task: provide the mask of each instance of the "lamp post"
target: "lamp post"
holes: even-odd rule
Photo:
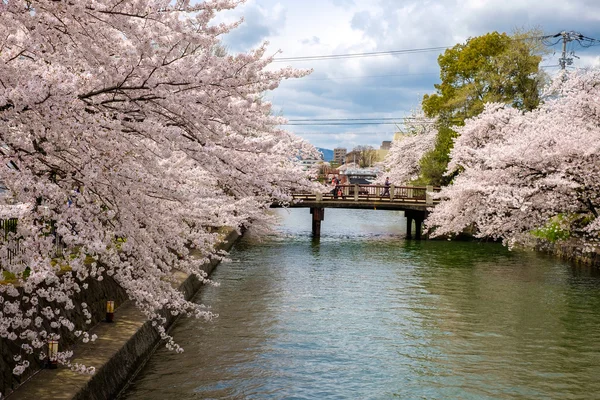
[[[48,368],[51,369],[57,369],[58,365],[58,340],[52,339],[48,341]]]
[[[106,308],[106,316],[105,321],[111,323],[113,322],[114,314],[114,301],[107,301]]]

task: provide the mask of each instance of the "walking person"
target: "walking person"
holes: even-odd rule
[[[389,180],[389,176],[388,178],[387,176],[384,185],[384,190],[381,196],[381,197],[385,197],[385,196],[389,197],[390,195],[390,191],[389,191],[391,184]]]
[[[336,174],[336,176],[333,177],[331,184],[333,187],[332,193],[335,200],[336,199],[338,198],[338,193],[340,189],[339,185],[340,183],[339,179]]]

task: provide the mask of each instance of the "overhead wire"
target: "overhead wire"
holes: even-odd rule
[[[450,47],[447,46],[441,46],[437,47],[408,49],[374,52],[356,53],[337,54],[329,55],[302,56],[294,57],[284,57],[274,58],[274,62],[304,61],[311,61],[335,59],[357,58],[382,56],[391,55],[410,54],[427,52],[444,50]]]
[[[430,119],[422,117],[393,117],[371,118],[325,118],[303,119],[289,119],[285,125],[292,126],[325,126],[348,125],[396,125],[403,124],[407,122],[414,122],[426,124],[431,124],[435,122]]]
[[[434,75],[438,75],[440,72],[426,72],[424,73],[411,73],[401,74],[379,75],[352,76],[333,77],[327,78],[305,78],[307,79],[288,81],[291,82],[296,82],[315,81],[334,80],[351,79],[374,78],[400,77],[411,76]]]
[[[315,132],[311,133],[307,132],[294,132],[294,134],[306,137],[314,134],[319,136],[338,135],[347,135],[349,134],[359,136],[367,136],[371,138],[381,137],[386,138],[395,135],[399,131],[389,131],[387,132]],[[322,137],[317,139],[323,139]]]
[[[393,120],[407,120],[405,119],[414,120],[426,119],[421,117],[383,117],[381,118],[320,118],[298,119],[288,119],[288,122],[320,122],[343,121],[372,121]]]
[[[413,73],[399,74],[377,75],[352,76],[313,78],[305,78],[290,80],[286,80],[285,83],[303,83],[309,81],[333,81],[349,79],[377,78],[405,77],[410,76],[438,75],[440,72],[425,72],[423,73]],[[550,68],[555,68],[561,66],[558,64],[553,65],[548,65],[540,66],[541,69]]]
[[[403,124],[408,121],[429,124],[434,123],[430,120],[422,119],[415,117],[403,117],[397,118],[385,117],[383,118],[360,118],[316,119],[290,119],[287,123],[281,125],[294,126],[350,126],[373,125],[396,125]],[[412,54],[444,50],[453,46],[440,46],[434,47],[373,52],[324,55],[274,58],[274,62],[307,61],[332,60],[354,58],[374,57],[390,55]],[[429,75],[438,74],[435,72],[429,72],[427,73],[403,74],[347,77],[327,78],[319,78],[300,80],[297,82],[306,81],[373,78],[380,78],[395,77],[417,75]],[[535,36],[516,39],[514,40],[540,40],[545,45],[551,47],[559,43],[563,40],[563,32],[553,35]],[[591,38],[578,34],[579,36],[574,40],[584,47],[588,47],[600,45],[600,40]],[[560,65],[548,65],[539,67],[542,69],[560,67]],[[320,132],[311,133],[308,132],[299,134],[316,134]],[[327,132],[330,134],[337,134],[333,132]],[[554,42],[550,39],[556,39]],[[368,133],[356,132],[363,134]]]
[[[397,122],[350,122],[346,123],[342,122],[320,123],[294,123],[284,124],[287,126],[364,126],[371,125],[369,126],[376,125],[392,125],[394,126],[403,124],[402,120]],[[433,124],[428,122],[422,122],[425,124]]]
[[[415,123],[428,125],[435,124],[435,121],[426,118],[410,117],[404,117],[400,118],[385,118],[375,119],[377,118],[369,119],[354,119],[350,118],[346,119],[342,118],[338,119],[317,119],[295,120],[288,120],[291,121],[281,125],[292,126],[353,126],[376,125],[404,125],[407,123]]]
[[[445,50],[455,46],[438,46],[436,47],[431,47],[395,50],[371,52],[353,53],[348,53],[325,55],[298,56],[294,57],[275,57],[272,62],[308,61],[314,61],[340,59],[374,57],[392,55],[397,55],[421,53]],[[555,38],[561,35],[561,33],[554,35],[533,36],[515,39],[511,39],[516,41],[531,40],[540,40],[543,42],[551,38]],[[560,42],[561,38],[559,38],[552,46]],[[587,38],[582,36],[582,38],[597,40],[595,39]]]

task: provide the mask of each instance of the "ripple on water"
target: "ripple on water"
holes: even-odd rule
[[[496,244],[403,241],[404,220],[400,212],[326,210],[320,241],[313,241],[310,235],[310,216],[307,210],[293,210],[285,216],[281,234],[259,242],[242,240],[231,253],[232,262],[220,264],[212,278],[221,283],[219,288],[208,287],[197,300],[210,306],[220,317],[210,322],[181,320],[171,332],[186,351],[179,356],[160,348],[124,397],[131,399],[385,399],[389,398],[464,399],[583,399],[599,397],[600,389],[600,278],[593,271],[577,269],[556,261],[527,252],[510,252]]]

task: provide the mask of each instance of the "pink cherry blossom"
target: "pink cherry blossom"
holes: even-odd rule
[[[264,100],[264,93],[277,87],[282,79],[299,78],[310,72],[285,68],[278,70],[269,67],[274,55],[265,44],[246,54],[227,55],[220,47],[220,37],[239,24],[214,24],[216,13],[238,6],[239,0],[208,0],[194,5],[184,0],[136,0],[52,1],[8,0],[0,3],[0,160],[0,180],[9,191],[1,200],[0,218],[18,217],[18,230],[0,243],[0,264],[19,281],[0,286],[0,295],[6,303],[0,318],[0,337],[13,340],[25,331],[28,343],[37,350],[62,328],[79,330],[62,314],[65,309],[76,308],[91,322],[92,316],[84,305],[74,303],[74,293],[87,289],[89,280],[102,280],[109,275],[123,288],[147,317],[156,323],[169,348],[181,351],[164,330],[161,309],[209,319],[214,316],[203,307],[187,300],[172,286],[172,271],[180,270],[209,282],[201,267],[209,259],[222,257],[213,247],[221,238],[217,228],[226,226],[238,229],[270,221],[265,211],[273,201],[290,202],[289,188],[311,190],[315,188],[294,160],[298,154],[317,154],[313,146],[278,127],[284,120],[271,114],[271,104]],[[68,363],[70,352],[60,352],[59,362]],[[22,364],[14,366],[16,374],[24,371]],[[86,367],[74,366],[74,370],[89,371]],[[18,237],[20,251],[13,249]],[[38,301],[52,306],[42,309]],[[63,250],[57,252],[57,237]]]
[[[383,183],[383,177],[390,177],[390,180],[396,184],[407,184],[411,181],[417,179],[421,171],[419,163],[423,155],[434,148],[437,132],[433,119],[426,118],[422,112],[413,112],[412,116],[405,121],[405,127],[404,131],[399,139],[393,141],[390,149],[383,163],[386,170],[378,179]]]
[[[468,121],[460,131],[451,154],[450,171],[459,170],[460,174],[449,187],[444,188],[439,195],[442,201],[433,211],[427,222],[434,235],[457,233],[468,227],[475,227],[477,236],[501,238],[509,245],[520,242],[527,242],[534,230],[543,229],[551,222],[557,223],[573,237],[580,240],[588,252],[597,249],[600,230],[598,215],[600,198],[600,70],[590,70],[577,72],[556,78],[544,102],[538,109],[524,113],[503,104],[488,104],[482,114]]]

